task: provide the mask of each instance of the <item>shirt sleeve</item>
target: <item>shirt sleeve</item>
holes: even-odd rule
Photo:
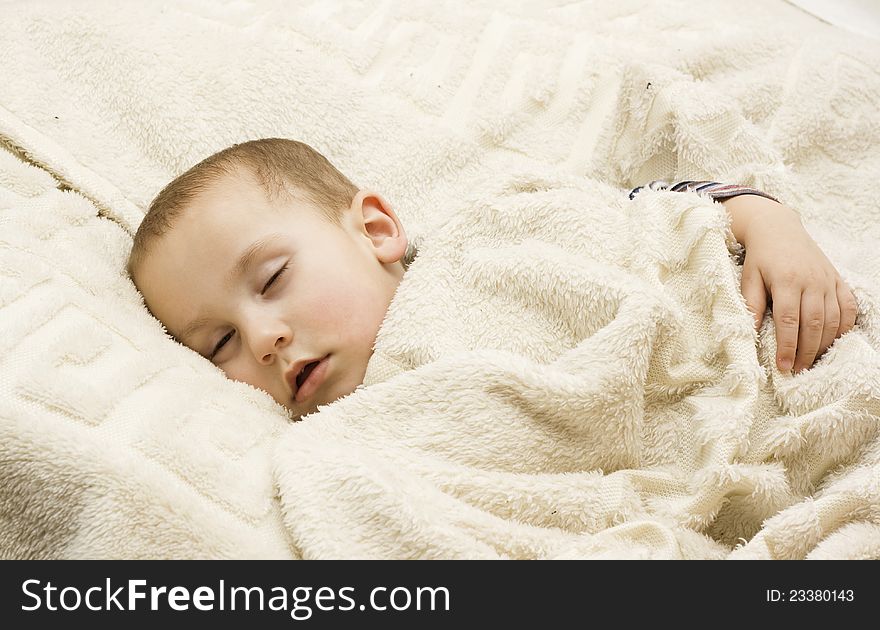
[[[639,192],[646,188],[653,190],[668,190],[674,192],[695,192],[701,195],[707,196],[718,202],[737,196],[747,194],[757,195],[778,202],[777,199],[768,194],[756,189],[736,184],[725,184],[716,182],[687,180],[671,185],[664,181],[656,180],[644,186],[636,187],[630,191],[629,198],[633,199]]]

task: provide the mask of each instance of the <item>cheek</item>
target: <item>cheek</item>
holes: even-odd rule
[[[260,370],[255,368],[252,359],[238,354],[235,358],[225,363],[221,368],[227,378],[234,381],[244,382],[254,387],[266,390],[271,386],[266,377],[266,373]]]
[[[318,314],[318,323],[329,328],[342,339],[362,339],[369,337],[368,341],[372,342],[384,317],[388,304],[388,298],[377,280],[364,273],[359,275],[349,274],[327,278],[321,290],[317,293],[313,313]]]

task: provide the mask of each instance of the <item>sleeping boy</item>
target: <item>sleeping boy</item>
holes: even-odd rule
[[[318,152],[298,141],[270,138],[237,144],[210,156],[170,182],[153,201],[136,234],[126,270],[143,296],[147,307],[173,337],[215,364],[230,378],[264,390],[298,418],[353,392],[363,381],[379,330],[396,290],[416,252],[392,206],[377,192],[357,187]],[[730,216],[732,233],[745,250],[741,290],[759,326],[768,302],[772,308],[777,338],[777,365],[783,372],[804,370],[856,322],[857,305],[851,290],[803,227],[796,212],[755,189],[708,182],[682,182],[668,189],[675,191],[697,191],[722,203]],[[656,181],[651,188],[668,188]]]

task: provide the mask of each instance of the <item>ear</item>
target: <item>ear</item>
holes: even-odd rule
[[[370,190],[360,190],[353,199],[349,214],[354,222],[354,227],[358,233],[366,237],[370,242],[377,258],[381,262],[387,264],[398,262],[402,259],[406,251],[408,242],[403,226],[388,202],[379,194]]]

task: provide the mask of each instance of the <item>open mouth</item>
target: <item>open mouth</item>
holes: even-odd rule
[[[312,370],[317,366],[320,361],[314,361],[304,366],[299,374],[296,378],[297,389],[299,389],[308,377]]]

